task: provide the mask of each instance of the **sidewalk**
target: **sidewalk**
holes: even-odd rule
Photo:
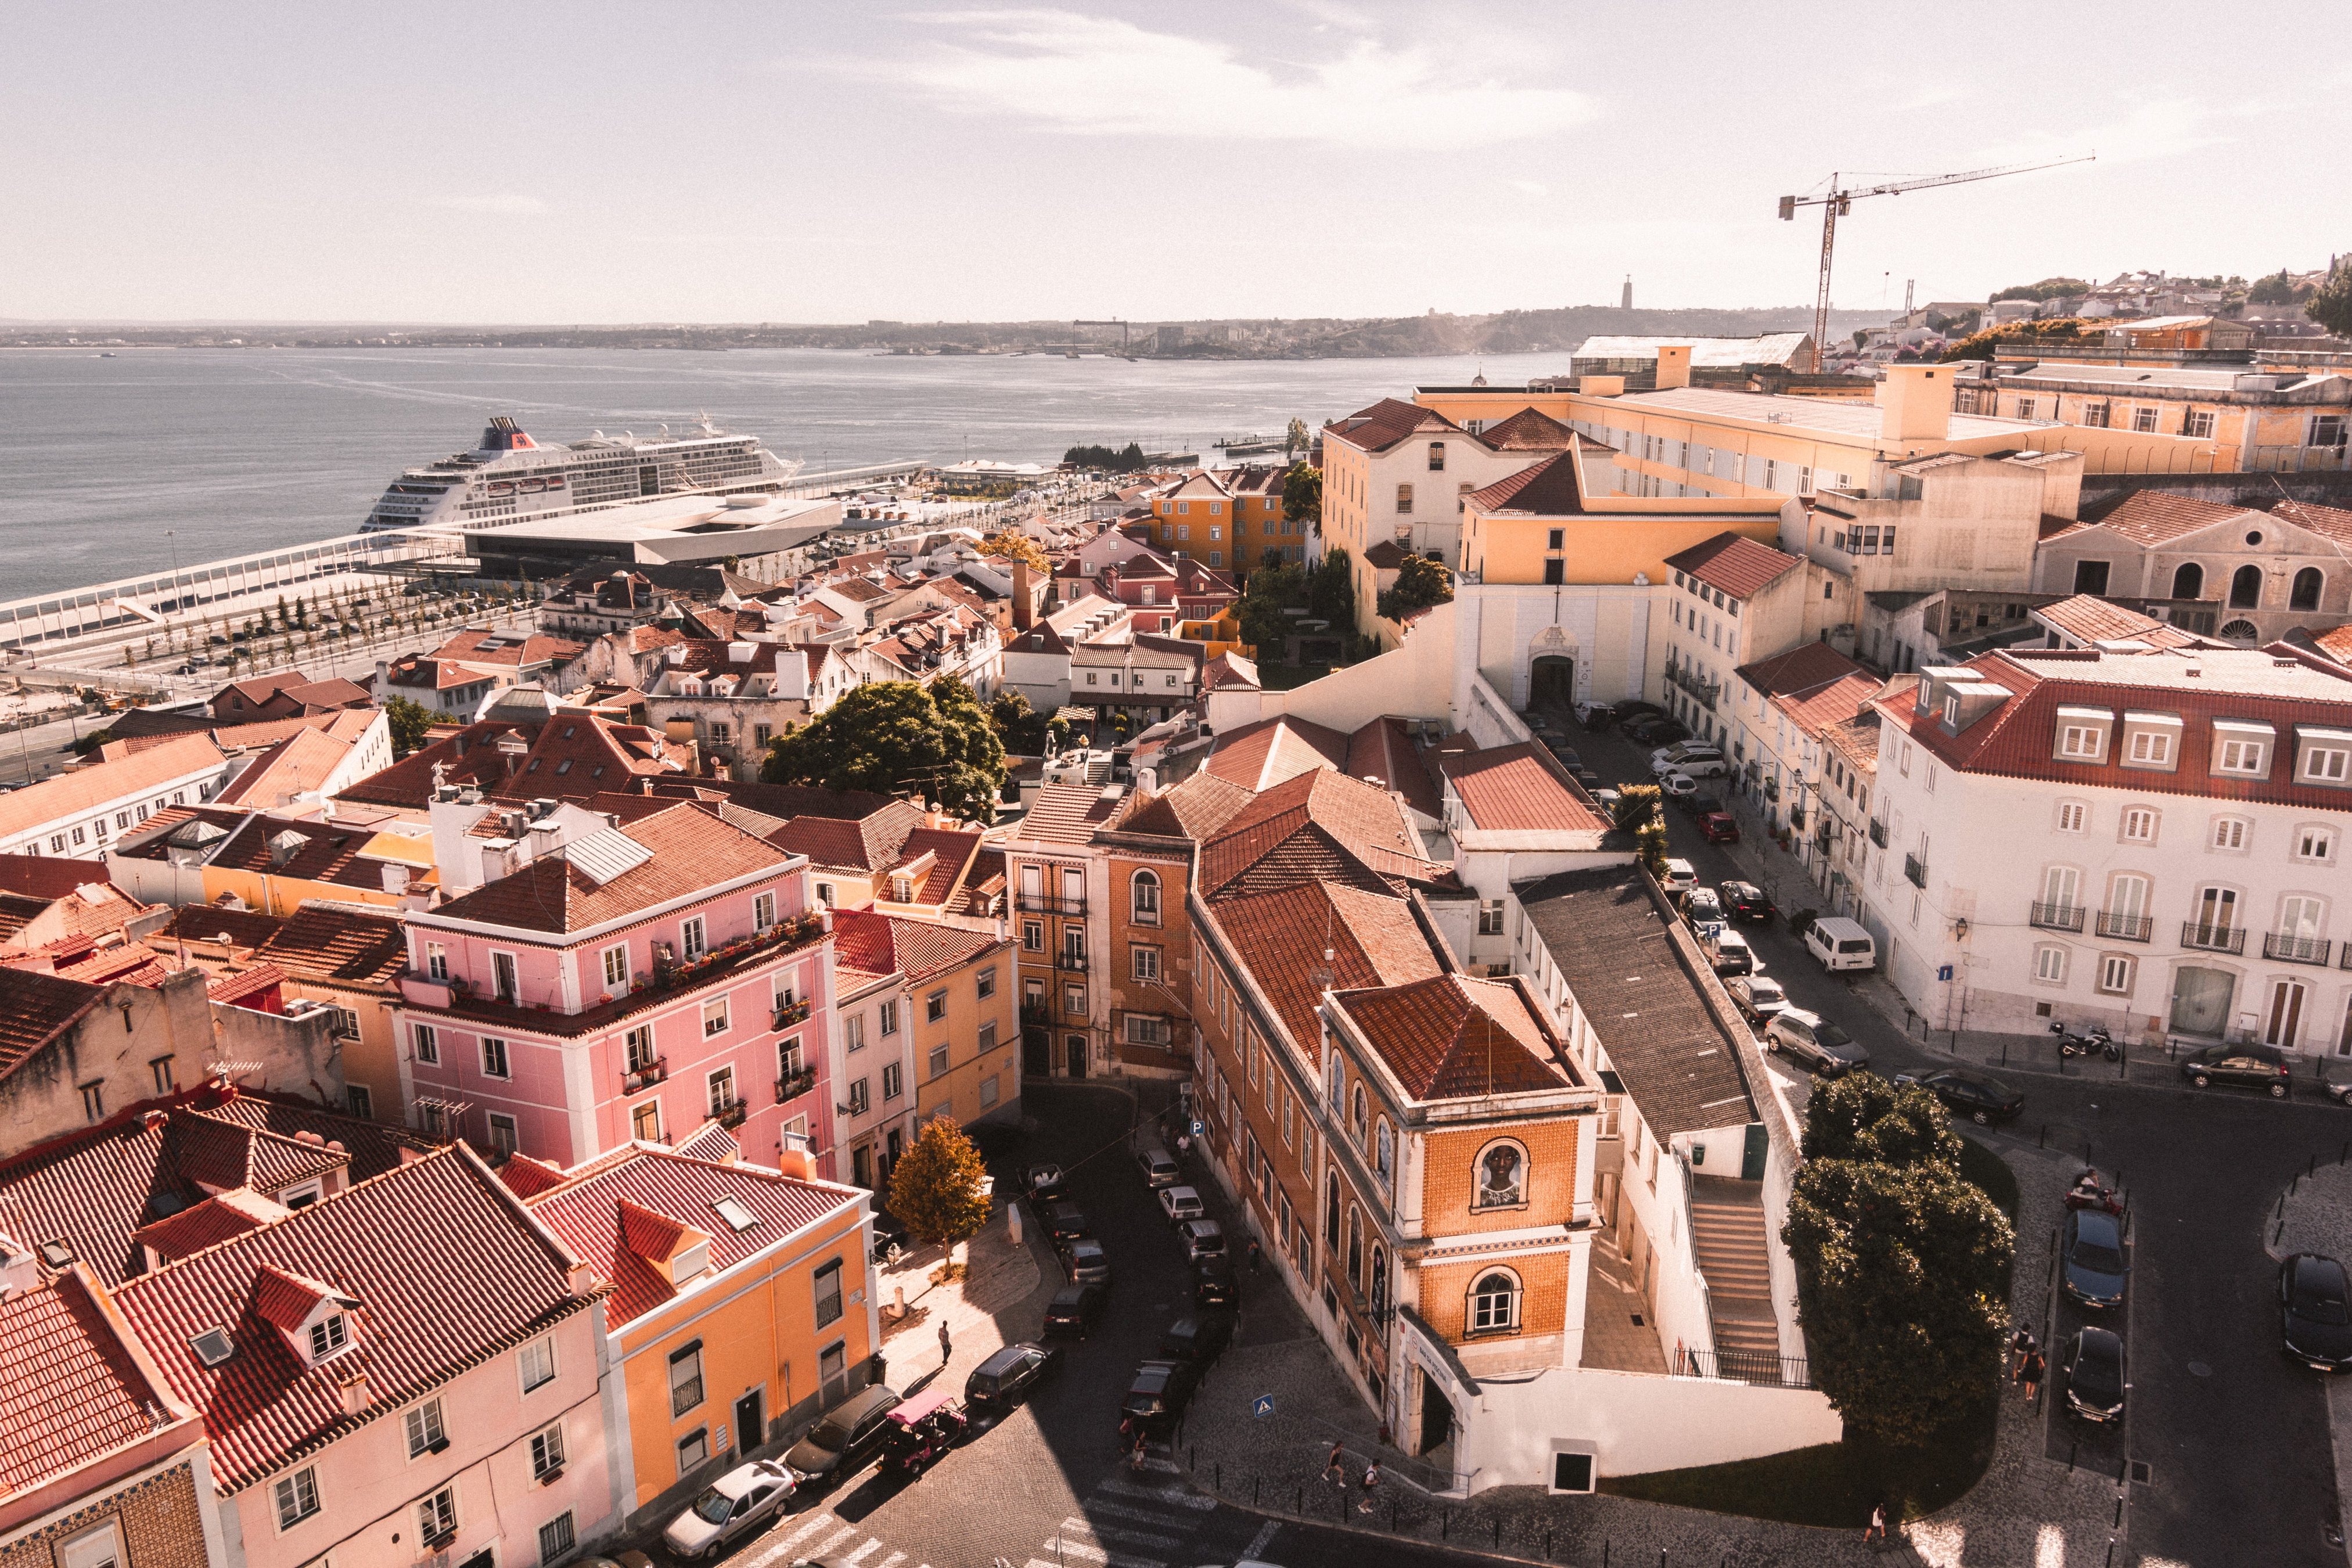
[[[2315,1252],[2341,1259],[2352,1256],[2352,1165],[2320,1166],[2311,1177],[2293,1184],[2264,1241],[2271,1257],[2281,1261],[2295,1252]],[[2352,1498],[2352,1379],[2330,1377],[2326,1385],[2336,1496]]]
[[[897,1266],[877,1262],[874,1273],[883,1315],[882,1349],[887,1363],[887,1380],[903,1394],[938,1385],[961,1397],[961,1380],[984,1359],[1007,1343],[1032,1337],[1044,1308],[1060,1278],[1042,1253],[1043,1240],[1034,1226],[1025,1226],[1022,1242],[1013,1242],[1006,1221],[1007,1204],[1000,1202],[987,1227],[966,1247],[968,1270],[963,1280],[934,1283],[929,1276],[946,1260],[943,1249],[925,1247],[906,1253]],[[942,1374],[937,1336],[944,1321],[953,1348]],[[894,1323],[890,1315],[898,1292],[904,1290],[907,1317]]]

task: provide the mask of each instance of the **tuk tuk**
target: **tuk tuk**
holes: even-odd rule
[[[892,1409],[885,1420],[889,1428],[882,1466],[911,1480],[919,1477],[961,1439],[968,1429],[968,1417],[961,1405],[945,1391],[937,1391],[911,1397]]]

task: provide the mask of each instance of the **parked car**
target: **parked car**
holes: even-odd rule
[[[1186,1315],[1177,1320],[1164,1333],[1160,1349],[1160,1358],[1182,1361],[1203,1366],[1217,1360],[1231,1341],[1234,1330],[1233,1319],[1229,1313],[1216,1311]]]
[[[2283,1261],[2278,1277],[2283,1342],[2287,1354],[2315,1370],[2332,1373],[2352,1367],[2352,1286],[2344,1265],[2333,1258],[2313,1253],[2297,1253]]]
[[[1186,1249],[1188,1260],[1197,1262],[1204,1258],[1227,1256],[1226,1239],[1219,1223],[1211,1219],[1200,1218],[1182,1222],[1178,1227],[1178,1234]]]
[[[2064,1359],[2067,1406],[2073,1415],[2103,1424],[2119,1420],[2123,1414],[2127,1385],[2125,1379],[2125,1354],[2122,1338],[2111,1330],[2094,1326],[2082,1328],[2070,1342]]]
[[[1229,1259],[1223,1258],[1210,1258],[1194,1263],[1192,1270],[1192,1300],[1196,1307],[1231,1307],[1238,1301],[1238,1287],[1235,1273]]]
[[[1666,861],[1666,875],[1661,881],[1662,889],[1670,896],[1688,891],[1697,885],[1695,869],[1688,860],[1677,858],[1669,858]]]
[[[1059,1164],[1050,1163],[1031,1164],[1024,1174],[1024,1191],[1034,1204],[1060,1199],[1066,1195],[1066,1188],[1065,1173]]]
[[[1173,1156],[1157,1143],[1147,1143],[1138,1150],[1136,1159],[1149,1188],[1160,1189],[1178,1184],[1182,1179],[1182,1173]]]
[[[1761,889],[1749,882],[1729,881],[1720,885],[1719,895],[1728,918],[1737,923],[1769,923],[1774,916],[1774,907]]]
[[[1578,765],[1570,770],[1571,777],[1589,793],[1599,791],[1604,787],[1606,782],[1598,772],[1589,766]]]
[[[1106,1286],[1097,1282],[1072,1282],[1058,1288],[1045,1310],[1041,1332],[1049,1337],[1073,1336],[1084,1339],[1098,1320],[1108,1297]]]
[[[1866,1051],[1841,1026],[1806,1009],[1785,1005],[1769,1020],[1763,1034],[1766,1047],[1803,1063],[1822,1076],[1832,1078],[1870,1065]]]
[[[1650,770],[1656,775],[1680,771],[1696,778],[1720,776],[1728,772],[1728,765],[1719,749],[1708,744],[1685,742],[1653,752]]]
[[[1668,771],[1659,775],[1657,782],[1664,798],[1670,803],[1677,803],[1680,798],[1696,795],[1699,787],[1696,779],[1685,772]]]
[[[1729,813],[1718,810],[1701,815],[1698,818],[1698,827],[1705,841],[1711,844],[1735,843],[1739,841],[1740,834],[1737,821]]]
[[[1693,886],[1683,898],[1683,911],[1685,921],[1695,927],[1721,924],[1723,921],[1723,911],[1714,889],[1702,886]]]
[[[1019,1403],[1034,1387],[1059,1367],[1059,1352],[1053,1347],[1028,1341],[1006,1345],[991,1354],[968,1376],[964,1402],[975,1415],[1001,1416]]]
[[[1565,768],[1573,769],[1580,765],[1581,761],[1580,753],[1568,743],[1565,735],[1546,739],[1545,745]]]
[[[1205,1211],[1198,1191],[1190,1184],[1161,1188],[1157,1195],[1164,1215],[1172,1225],[1204,1217]]]
[[[762,1460],[738,1467],[713,1479],[663,1531],[662,1542],[672,1552],[686,1558],[714,1558],[753,1532],[783,1510],[795,1490],[793,1472],[782,1463]]]
[[[1099,1242],[1092,1237],[1080,1237],[1070,1242],[1061,1249],[1068,1279],[1074,1283],[1095,1283],[1108,1288],[1112,1277],[1108,1257]]]
[[[1085,1212],[1073,1203],[1063,1202],[1046,1205],[1041,1216],[1049,1236],[1057,1248],[1065,1247],[1066,1243],[1091,1235],[1090,1221]]]
[[[1769,1019],[1789,1005],[1785,993],[1777,981],[1764,974],[1752,973],[1727,981],[1727,990],[1734,1003],[1747,1018],[1760,1029]]]
[[[1675,802],[1677,808],[1695,819],[1722,810],[1720,799],[1703,788],[1690,795],[1677,798]]]
[[[1595,732],[1605,731],[1620,719],[1617,710],[1612,704],[1590,701],[1580,701],[1574,705],[1574,713],[1579,721],[1587,731]]]
[[[911,1248],[912,1242],[911,1232],[904,1223],[877,1205],[873,1217],[874,1235],[873,1258],[875,1261],[885,1261],[894,1246],[903,1250]]]
[[[1690,738],[1689,729],[1678,721],[1664,716],[1654,716],[1642,719],[1622,727],[1623,733],[1637,743],[1655,745],[1674,743]]]
[[[1611,705],[1615,715],[1621,722],[1627,721],[1670,717],[1662,706],[1638,699],[1621,700]]]
[[[1964,1116],[1979,1126],[2011,1120],[2021,1113],[2025,1102],[2023,1094],[1991,1078],[1980,1074],[1954,1069],[1943,1069],[1915,1078],[1906,1075],[1897,1076],[1897,1083],[1915,1084],[1928,1090],[1954,1114]]]
[[[1198,1373],[1189,1362],[1153,1359],[1140,1363],[1120,1407],[1123,1415],[1149,1436],[1164,1436],[1181,1415],[1197,1384]]]
[[[1609,823],[1615,824],[1620,798],[1619,791],[1604,786],[1590,789],[1596,806]]]
[[[2119,1306],[2124,1299],[2126,1271],[2119,1218],[2103,1208],[2069,1209],[2062,1238],[2062,1282],[2065,1294],[2085,1308],[2101,1309]]]
[[[1827,972],[1866,971],[1875,967],[1875,941],[1861,923],[1843,917],[1820,916],[1811,921],[1801,933],[1806,945]]]
[[[877,1384],[850,1395],[824,1414],[814,1427],[787,1452],[783,1461],[803,1482],[830,1480],[868,1452],[888,1432],[887,1415],[901,1403],[900,1395],[887,1385]]]
[[[1756,969],[1756,958],[1752,948],[1743,935],[1726,928],[1716,935],[1712,942],[1711,959],[1717,973],[1727,977],[1749,975]]]
[[[2290,1091],[2290,1059],[2279,1047],[2252,1043],[2242,1045],[2222,1045],[2205,1047],[2182,1059],[2182,1077],[2200,1089],[2215,1084],[2262,1089],[2274,1098],[2285,1098]]]

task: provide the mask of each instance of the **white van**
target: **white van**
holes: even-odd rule
[[[1876,960],[1874,941],[1865,928],[1849,918],[1820,917],[1806,931],[1804,940],[1809,949],[1827,972],[1866,971],[1874,968]]]

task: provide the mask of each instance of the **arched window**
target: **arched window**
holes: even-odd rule
[[[1336,1250],[1339,1245],[1341,1215],[1340,1188],[1335,1171],[1327,1179],[1325,1240],[1328,1247]]]
[[[1367,1118],[1367,1099],[1362,1086],[1360,1081],[1354,1088],[1352,1105],[1351,1124],[1354,1141],[1360,1148],[1364,1144]]]
[[[2201,596],[2203,576],[2201,565],[2195,563],[2187,563],[2177,568],[2172,580],[2171,597],[2178,599],[2196,599]]]
[[[1150,870],[1139,870],[1131,879],[1131,918],[1137,923],[1156,925],[1160,923],[1161,886],[1159,877]]]
[[[1341,1114],[1344,1108],[1344,1068],[1336,1052],[1329,1060],[1328,1071],[1328,1097],[1330,1107],[1335,1116]]]
[[[1384,1181],[1392,1175],[1394,1152],[1394,1134],[1391,1124],[1384,1116],[1377,1121],[1375,1145],[1375,1169]]]
[[[2306,567],[2297,572],[2292,583],[2289,609],[2298,611],[2315,611],[2318,609],[2324,581],[2323,573],[2316,567]]]
[[[1347,1272],[1351,1286],[1360,1292],[1362,1268],[1361,1222],[1360,1211],[1351,1207],[1349,1213],[1347,1229]]]
[[[1513,1331],[1519,1326],[1520,1281],[1510,1270],[1497,1268],[1480,1276],[1472,1288],[1469,1304],[1469,1330],[1474,1333]]]
[[[1528,1160],[1524,1148],[1515,1141],[1502,1140],[1484,1147],[1476,1159],[1474,1207],[1485,1208],[1516,1206],[1525,1202]]]
[[[2260,606],[2263,574],[2259,566],[2249,564],[2240,568],[2232,576],[2229,603],[2231,608],[2251,608]]]
[[[2258,629],[2252,622],[2242,619],[2234,619],[2221,626],[2219,636],[2226,639],[2252,643],[2259,636]]]
[[[1371,1251],[1371,1274],[1369,1292],[1372,1314],[1376,1320],[1384,1316],[1387,1307],[1388,1285],[1385,1251],[1376,1245]]]

